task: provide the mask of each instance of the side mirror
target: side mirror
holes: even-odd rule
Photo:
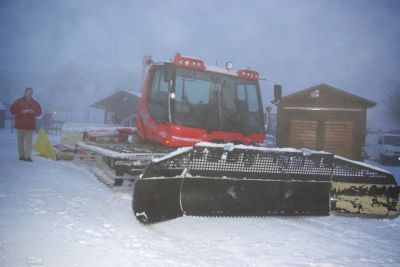
[[[176,73],[176,68],[174,64],[172,63],[166,63],[164,71],[164,81],[167,82],[171,82],[169,81],[174,80]]]
[[[282,96],[282,86],[278,84],[275,84],[274,87],[274,101],[276,104],[281,100]]]

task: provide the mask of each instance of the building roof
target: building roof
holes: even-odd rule
[[[121,90],[117,92],[92,104],[90,107],[102,109],[109,111],[116,109],[120,106],[125,104],[126,103],[130,104],[131,103],[137,104],[140,98],[140,96],[138,93],[125,90]]]
[[[336,107],[345,108],[370,108],[375,107],[376,103],[367,99],[361,97],[347,92],[329,85],[323,83],[286,96],[282,98],[278,105],[283,106],[306,107],[327,107],[338,108]]]

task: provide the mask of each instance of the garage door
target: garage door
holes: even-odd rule
[[[291,120],[289,134],[289,146],[296,148],[304,148],[317,149],[317,137],[318,121],[308,120]]]
[[[324,150],[337,154],[342,156],[352,158],[353,142],[353,122],[349,121],[325,121],[324,142]]]

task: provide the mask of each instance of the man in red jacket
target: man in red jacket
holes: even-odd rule
[[[18,99],[11,105],[10,110],[15,116],[15,127],[17,130],[19,159],[32,162],[31,156],[32,144],[32,133],[36,126],[36,117],[40,116],[42,112],[40,104],[32,97],[33,92],[32,88],[29,87],[25,89],[24,96]]]

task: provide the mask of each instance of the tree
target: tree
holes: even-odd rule
[[[384,109],[387,115],[399,125],[400,125],[400,81],[396,82],[392,86],[385,89],[384,93],[383,104],[385,105]]]

